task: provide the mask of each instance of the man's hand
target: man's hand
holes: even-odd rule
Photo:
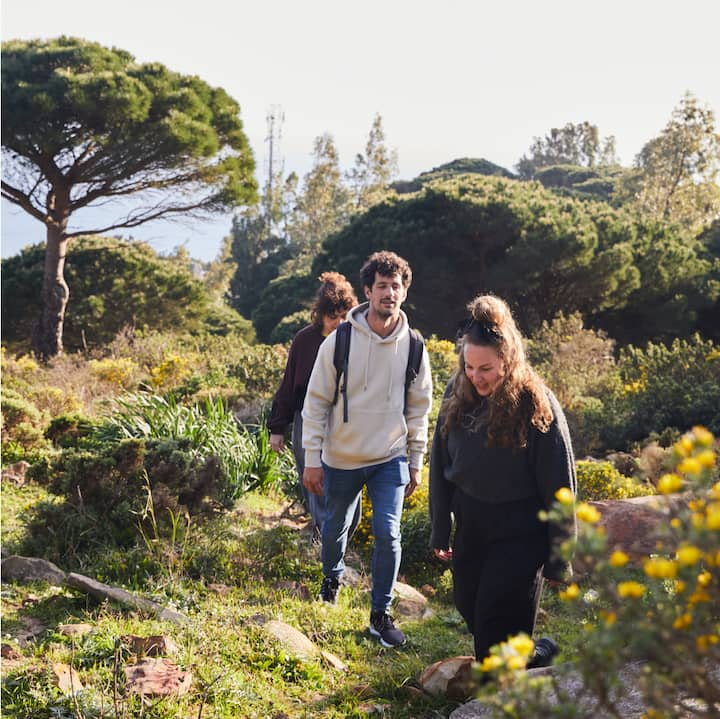
[[[452,547],[446,550],[437,548],[434,548],[433,551],[435,556],[445,562],[450,561],[453,555]]]
[[[317,495],[322,496],[324,492],[324,488],[323,469],[320,467],[305,467],[303,475],[303,483],[306,489],[312,493]]]
[[[285,448],[284,437],[282,434],[270,434],[270,443],[271,449],[278,453],[282,452]]]
[[[420,469],[409,468],[410,482],[406,487],[404,495],[406,498],[410,497],[420,483]]]

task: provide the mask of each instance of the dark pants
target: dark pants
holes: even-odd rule
[[[454,601],[474,638],[476,660],[481,660],[489,654],[490,647],[522,632],[532,635],[543,584],[542,568],[549,555],[547,525],[538,520],[539,503],[533,500],[500,504],[483,503],[456,489],[453,505],[456,527],[453,552]]]

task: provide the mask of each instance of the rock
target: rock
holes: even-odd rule
[[[149,600],[136,596],[125,590],[107,585],[79,574],[71,573],[66,576],[65,585],[92,595],[102,600],[112,600],[152,614],[163,620],[169,621],[180,624],[190,621],[185,616],[181,614]]]
[[[2,561],[1,569],[3,580],[14,580],[20,582],[44,581],[55,586],[62,586],[66,579],[67,574],[51,562],[42,559],[12,555]]]
[[[463,699],[468,697],[467,687],[471,676],[471,668],[474,660],[474,656],[458,656],[435,662],[424,670],[419,679],[420,685],[424,691],[433,696],[447,695],[451,699]],[[451,697],[449,691],[454,695]]]
[[[289,653],[301,658],[314,658],[320,656],[320,649],[303,633],[291,626],[283,622],[276,620],[269,620],[263,626],[264,630],[279,641]]]
[[[26,470],[30,465],[26,460],[21,460],[7,467],[2,472],[1,478],[3,482],[6,481],[10,482],[17,487],[21,487],[25,484],[26,476]]]
[[[177,665],[167,659],[155,659],[149,658],[125,667],[126,685],[126,690],[131,693],[153,696],[182,696],[189,691],[192,681],[192,675],[190,671],[180,670]]]
[[[320,650],[321,655],[326,662],[333,668],[339,671],[343,672],[347,672],[347,666],[335,655],[325,650]]]
[[[357,570],[352,567],[346,565],[342,578],[342,584],[356,588],[368,583]]]
[[[666,529],[667,517],[662,510],[665,499],[654,495],[619,500],[592,501],[588,503],[598,509],[602,516],[599,525],[606,530],[608,552],[616,549],[624,551],[632,561],[638,561],[650,554],[658,551],[658,541],[661,531]]]
[[[397,598],[420,603],[426,606],[428,601],[426,597],[411,586],[402,582],[398,581],[395,584],[394,594]]]
[[[60,624],[57,629],[58,633],[64,636],[73,637],[80,637],[90,632],[95,628],[91,625],[86,623],[73,623],[71,624]]]
[[[4,660],[11,661],[16,661],[22,658],[22,655],[12,644],[2,643],[0,650],[0,655]]]
[[[25,630],[17,633],[16,638],[20,646],[26,646],[28,642],[46,631],[48,627],[44,622],[37,618],[30,616],[21,616],[19,620]]]
[[[61,691],[67,695],[76,693],[85,690],[76,671],[68,665],[61,663],[52,663],[52,669],[56,684]]]
[[[425,619],[433,615],[432,611],[428,607],[428,601],[426,597],[409,585],[401,582],[396,582],[395,587],[395,594],[397,598],[393,608],[394,614],[407,620],[416,620]]]
[[[165,655],[172,655],[177,654],[178,648],[174,641],[169,637],[164,635],[153,635],[145,637],[134,635],[127,635],[122,637],[122,641],[127,645],[132,653],[138,655],[144,655],[154,657]]]

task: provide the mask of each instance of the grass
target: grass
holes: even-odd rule
[[[399,650],[385,649],[368,635],[369,596],[362,588],[343,587],[337,608],[313,600],[321,574],[317,549],[311,544],[307,533],[279,521],[288,502],[280,495],[249,495],[230,513],[224,513],[194,530],[180,577],[170,583],[162,572],[146,575],[141,594],[184,612],[190,619],[188,626],[177,626],[53,586],[3,584],[3,641],[12,644],[22,656],[18,661],[3,661],[2,711],[4,717],[70,717],[146,717],[152,719],[199,716],[206,719],[326,717],[335,718],[378,716],[394,719],[445,718],[458,705],[443,698],[430,698],[418,689],[418,677],[429,664],[443,658],[472,652],[472,642],[454,608],[444,600],[431,600],[432,618],[402,624],[409,643]],[[137,696],[113,698],[114,678],[132,658],[120,639],[127,635],[169,634],[179,648],[173,661],[193,674],[193,688],[186,697],[146,700],[142,707]],[[262,621],[279,619],[300,630],[320,647],[340,657],[347,667],[346,673],[332,668],[322,659],[296,659],[262,629]],[[39,487],[3,488],[2,517],[3,545],[15,551],[22,548],[23,510],[49,497]],[[578,628],[562,620],[560,607],[548,593],[541,632],[561,637],[565,646],[576,643]],[[73,665],[86,689],[75,697],[63,695],[56,687],[49,667],[58,662]],[[58,632],[59,623],[88,622],[94,630],[83,638],[69,639]],[[20,642],[30,620],[42,628],[35,637]]]

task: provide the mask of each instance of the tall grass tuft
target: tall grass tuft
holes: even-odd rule
[[[190,406],[179,404],[173,395],[164,396],[146,393],[134,393],[115,400],[115,410],[97,430],[95,439],[102,442],[116,442],[129,438],[181,439],[187,441],[189,451],[203,460],[213,455],[219,460],[225,482],[221,498],[224,503],[230,503],[246,492],[258,489],[265,489],[282,479],[283,469],[281,462],[269,446],[268,433],[264,422],[252,431],[239,425],[222,400],[208,398],[202,403]]]

